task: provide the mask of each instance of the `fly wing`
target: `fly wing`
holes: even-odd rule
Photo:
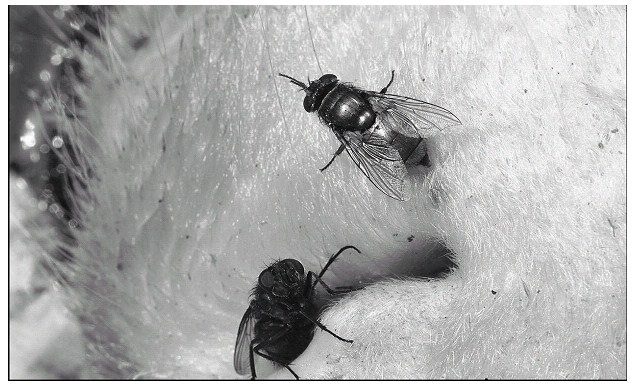
[[[251,308],[249,307],[243,316],[239,326],[235,347],[234,356],[234,367],[237,373],[242,375],[251,373],[250,362],[250,345],[255,336],[255,318],[253,317]]]
[[[412,98],[391,94],[382,94],[375,91],[362,91],[380,118],[380,123],[386,128],[392,129],[401,134],[410,137],[419,137],[426,138],[450,126],[461,124],[460,120],[448,110],[433,104]]]
[[[388,196],[403,201],[410,199],[410,183],[405,165],[398,151],[394,148],[381,136],[369,130],[364,135],[353,131],[347,131],[343,134],[342,139],[346,146],[346,150],[354,162],[370,181],[381,191]]]

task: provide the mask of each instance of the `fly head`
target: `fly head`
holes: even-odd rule
[[[306,93],[303,103],[304,109],[308,112],[313,112],[318,110],[325,96],[335,87],[338,82],[338,78],[333,74],[325,74],[315,81],[308,81],[308,85],[289,76],[279,73],[280,76],[290,79],[291,83],[297,85],[303,89]]]
[[[305,274],[303,265],[299,261],[292,259],[286,259],[275,263],[260,274],[258,281],[260,288],[278,298],[283,299],[289,299],[302,294],[303,287],[305,280]]]

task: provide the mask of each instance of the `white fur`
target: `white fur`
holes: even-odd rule
[[[318,172],[338,145],[332,133],[302,109],[302,93],[276,74],[282,72],[300,79],[319,77],[302,7],[212,8],[126,8],[105,31],[104,60],[83,58],[93,82],[80,90],[86,102],[83,125],[67,122],[66,129],[85,155],[78,170],[89,191],[75,200],[82,213],[69,299],[84,320],[93,366],[87,373],[113,377],[233,378],[232,355],[237,326],[259,271],[274,258],[293,257],[314,271],[342,245],[356,245],[364,254],[344,254],[327,279],[339,283],[389,275],[402,256],[413,256],[411,270],[427,262],[420,250],[441,240],[454,254],[458,268],[447,278],[430,281],[416,279],[384,280],[344,299],[324,314],[322,321],[342,336],[356,340],[350,347],[321,332],[295,364],[300,376],[311,378],[621,378],[625,376],[625,71],[625,7],[308,7],[316,50],[323,70],[365,88],[379,90],[397,70],[390,92],[420,98],[448,108],[464,123],[428,141],[433,169],[428,175],[413,171],[415,195],[405,203],[386,198],[370,184],[345,154],[324,173]],[[130,38],[142,33],[151,37],[148,46],[136,53],[125,47]]]

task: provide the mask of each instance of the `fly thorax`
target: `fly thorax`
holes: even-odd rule
[[[359,112],[357,120],[359,130],[362,131],[374,125],[376,119],[376,115],[374,114],[372,110],[367,108],[368,109],[364,109],[360,114]]]
[[[286,317],[287,311],[280,307],[276,306],[271,309],[270,308],[269,314],[270,316],[278,319],[282,319]]]
[[[326,95],[319,110],[319,115],[330,124],[344,131],[364,131],[370,128],[375,123],[376,115],[370,105],[358,91],[352,88],[342,85]]]

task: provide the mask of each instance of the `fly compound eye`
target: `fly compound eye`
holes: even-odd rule
[[[303,104],[304,108],[307,112],[313,112],[317,109],[315,105],[316,103],[314,94],[309,93],[305,96]]]
[[[304,268],[302,264],[298,261],[294,259],[288,259],[286,260],[285,261],[286,265],[291,267],[292,269],[298,273],[298,275],[302,277],[304,274]]]
[[[274,276],[270,270],[266,269],[260,275],[258,281],[259,279],[259,285],[267,289],[269,289],[273,287],[275,281]]]
[[[324,74],[318,81],[322,83],[323,84],[327,84],[338,80],[336,75],[332,74]]]

